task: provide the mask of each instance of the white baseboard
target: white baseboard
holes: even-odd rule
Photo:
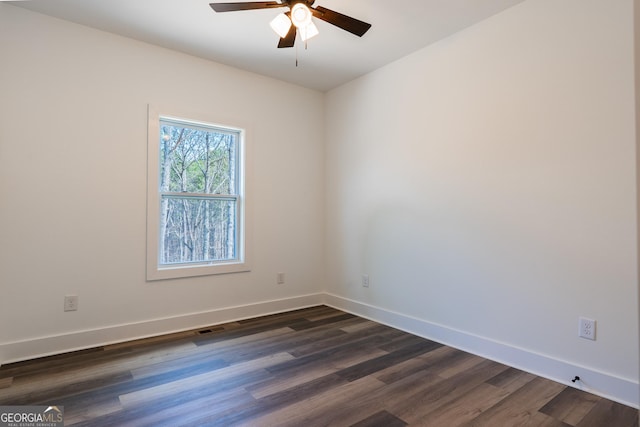
[[[324,304],[437,342],[540,376],[639,409],[640,395],[640,384],[636,381],[618,377],[585,367],[573,364],[485,338],[385,309],[331,294],[324,294]],[[582,380],[575,384],[570,381],[577,374]]]
[[[90,348],[144,338],[205,327],[250,318],[319,305],[323,303],[323,294],[312,294],[303,296],[224,308],[179,316],[151,320],[137,323],[123,324],[97,329],[78,331],[60,335],[43,337],[21,341],[0,344],[0,365],[15,362]]]

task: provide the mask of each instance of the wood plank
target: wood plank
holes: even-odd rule
[[[260,370],[292,359],[292,356],[287,353],[281,353],[255,360],[250,361],[209,372],[204,373],[150,387],[137,391],[126,393],[120,396],[120,400],[124,407],[128,407],[174,395],[184,392],[193,387],[203,387],[207,386],[216,387],[222,382],[230,378],[245,375],[253,371]]]
[[[142,354],[128,351],[123,353],[117,352],[110,354],[103,352],[98,356],[91,352],[82,363],[77,362],[75,353],[69,356],[74,360],[69,366],[63,367],[56,366],[47,370],[43,370],[40,364],[36,364],[35,374],[24,372],[19,376],[14,378],[12,386],[6,389],[0,389],[0,402],[6,401],[9,397],[24,396],[35,393],[39,393],[43,390],[42,383],[54,384],[58,387],[73,387],[74,384],[90,383],[94,379],[98,379],[120,374],[160,359],[172,357],[171,352],[164,348],[150,350]],[[185,343],[179,342],[172,348],[178,352],[186,351],[184,347],[195,348],[194,343]]]
[[[593,408],[575,427],[594,427],[614,425],[617,427],[634,427],[638,425],[639,413],[636,409],[611,401],[601,398]],[[611,421],[615,419],[615,424]]]
[[[582,391],[573,388],[567,387],[544,406],[540,410],[540,412],[562,421],[570,425],[575,426],[589,413],[600,400],[598,397]]]
[[[496,362],[486,360],[481,363],[466,371],[445,379],[424,390],[420,393],[410,396],[400,402],[398,406],[390,408],[391,412],[410,424],[418,423],[432,412],[457,399],[461,396],[473,389],[492,377],[508,368]],[[464,363],[464,359],[460,362]]]
[[[41,382],[40,387],[29,387],[26,393],[23,389],[17,388],[11,396],[0,399],[0,405],[26,405],[49,404],[51,394],[55,396],[57,400],[56,404],[65,399],[80,393],[91,392],[95,390],[102,390],[111,386],[123,384],[132,378],[130,372],[118,372],[113,374],[99,375],[71,383],[63,383],[60,385],[54,382],[47,387],[43,387]]]
[[[468,424],[477,427],[483,426],[492,427],[499,425],[524,425],[528,423],[534,426],[535,419],[532,414],[537,414],[540,408],[542,407],[565,388],[565,386],[543,378],[537,377],[474,419]],[[536,415],[536,419],[541,417]]]
[[[198,397],[192,396],[188,399],[182,399],[169,405],[160,406],[155,403],[143,406],[143,410],[137,406],[128,410],[124,410],[116,416],[105,417],[104,422],[121,427],[166,426],[198,426],[200,419],[235,411],[236,407],[243,407],[251,404],[255,401],[243,391],[243,387],[239,387],[214,393],[203,393]]]
[[[351,427],[378,427],[382,426],[389,427],[403,427],[408,425],[407,423],[386,411],[381,411],[374,414],[359,422],[352,425]]]
[[[60,405],[65,406],[64,417],[65,425],[70,425],[79,424],[84,422],[88,423],[92,423],[94,419],[116,413],[122,410],[122,406],[117,398],[113,397],[114,398],[100,400],[94,404],[90,404],[78,405],[74,404],[70,405]]]
[[[331,328],[320,327],[315,329],[311,329],[304,331],[298,331],[292,330],[288,333],[275,338],[256,340],[237,346],[223,349],[217,351],[220,356],[231,363],[236,363],[275,353],[283,352],[287,352],[295,356],[296,349],[307,344],[338,336],[347,335],[342,330]]]
[[[156,358],[139,367],[131,369],[134,378],[143,378],[149,376],[173,371],[177,366],[185,364],[195,364],[213,358],[220,360],[224,360],[224,354],[252,343],[265,341],[270,343],[272,339],[293,333],[293,330],[286,328],[279,328],[270,331],[266,331],[256,334],[234,338],[229,340],[227,344],[223,342],[213,343],[209,345],[195,346],[187,352],[176,352],[164,358]]]
[[[386,339],[378,335],[368,337],[343,345],[316,352],[305,356],[296,358],[281,364],[274,366],[268,368],[268,371],[274,374],[278,374],[284,372],[291,374],[303,369],[309,369],[309,367],[315,364],[335,363],[345,358],[350,358],[355,354],[365,354],[376,349],[380,343],[384,343]]]
[[[475,418],[483,412],[492,407],[510,394],[505,390],[486,383],[481,383],[476,387],[430,412],[420,418],[419,423],[423,425],[442,426],[446,426],[453,427],[462,425]]]
[[[439,346],[432,342],[424,340],[422,341],[399,349],[393,352],[358,364],[341,370],[337,374],[349,381],[353,381],[360,378],[373,374],[395,364],[405,361],[438,348]]]
[[[12,385],[13,381],[13,377],[6,377],[4,378],[0,378],[0,388],[8,388]]]
[[[86,363],[87,355],[90,355],[98,360],[104,352],[102,347],[95,348],[71,352],[24,361],[7,364],[0,366],[0,377],[6,377],[10,376],[19,377],[25,374],[33,375],[44,372],[50,372],[60,367],[66,368],[76,363]],[[130,350],[124,350],[126,353]]]
[[[438,366],[438,375],[444,378],[451,378],[459,374],[472,369],[478,365],[478,364],[486,362],[486,359],[469,353],[464,353],[456,359],[456,363],[452,364],[448,361],[442,361]]]
[[[507,391],[511,392],[515,391],[534,379],[537,376],[514,368],[509,368],[486,382]]]
[[[313,321],[309,321],[306,323],[300,323],[290,326],[295,330],[300,331],[317,327],[322,326],[334,324],[341,321],[350,320],[356,316],[348,313],[338,315],[329,317],[319,320]]]
[[[344,326],[341,326],[340,329],[347,333],[356,332],[362,329],[370,328],[371,327],[377,325],[377,323],[369,320],[355,317],[357,318],[349,320],[350,323]]]
[[[314,340],[304,345],[299,345],[294,349],[290,353],[296,357],[300,357],[346,344],[350,344],[357,340],[368,338],[374,335],[384,336],[391,340],[394,336],[398,336],[398,331],[389,331],[389,328],[371,322],[370,327],[349,333],[343,333],[338,335],[328,336],[322,339]]]
[[[328,375],[337,371],[388,353],[381,350],[375,349],[365,349],[361,352],[355,351],[351,352],[338,359],[324,360],[305,369],[293,371],[285,371],[263,382],[247,387],[247,390],[257,399],[291,388],[323,376]]]
[[[357,380],[315,395],[308,399],[299,401],[288,406],[265,414],[255,419],[247,420],[238,424],[240,426],[253,427],[258,426],[299,427],[302,425],[309,425],[310,421],[315,425],[329,425],[323,421],[323,416],[330,415],[330,411],[324,409],[332,403],[339,402],[348,402],[352,401],[358,397],[372,392],[380,388],[385,387],[383,383],[372,377],[365,377]]]
[[[546,415],[539,412],[534,412],[522,425],[522,427],[572,427],[571,425],[558,420]]]
[[[436,373],[439,366],[452,364],[456,355],[465,353],[450,347],[442,346],[429,352],[396,364],[373,374],[376,378],[388,384],[391,384],[406,377],[425,370]]]
[[[274,411],[279,409],[288,407],[302,401],[314,398],[317,394],[330,393],[346,383],[344,379],[334,374],[329,374],[281,391],[277,393],[271,394],[256,400],[255,404],[241,408],[237,408],[231,413],[223,417],[217,417],[215,422],[227,425],[233,425]]]
[[[370,392],[359,395],[348,401],[339,400],[328,402],[316,411],[308,414],[308,420],[321,425],[334,426],[341,426],[355,424],[366,418],[375,414],[383,409],[397,416],[397,408],[402,407],[404,403],[413,396],[421,394],[445,380],[427,371],[421,371],[393,383],[392,385],[379,388]]]

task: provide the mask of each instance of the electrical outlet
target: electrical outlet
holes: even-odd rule
[[[362,276],[362,286],[368,288],[369,286],[369,275],[365,275],[367,274],[363,275]]]
[[[64,310],[65,312],[70,311],[77,311],[78,309],[78,296],[72,296],[65,296],[64,299]]]
[[[285,274],[283,272],[279,272],[278,274],[277,272],[277,284],[284,284],[285,282]]]
[[[596,320],[580,317],[579,320],[579,337],[591,340],[596,340]]]

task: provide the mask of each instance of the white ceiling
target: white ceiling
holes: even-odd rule
[[[31,0],[7,2],[14,5],[63,19],[193,55],[322,91],[329,90],[470,26],[524,0],[317,0],[314,6],[322,6],[372,24],[372,28],[361,38],[319,20],[314,20],[321,34],[310,40],[306,50],[300,40],[296,40],[296,47],[289,49],[276,49],[279,37],[269,27],[270,20],[286,8],[219,13],[213,12],[208,3],[215,0]]]

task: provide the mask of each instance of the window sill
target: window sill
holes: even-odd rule
[[[210,275],[215,275],[247,272],[252,271],[246,262],[233,262],[231,263],[225,263],[187,266],[183,265],[172,267],[151,268],[147,270],[147,281],[152,281],[174,279]]]

